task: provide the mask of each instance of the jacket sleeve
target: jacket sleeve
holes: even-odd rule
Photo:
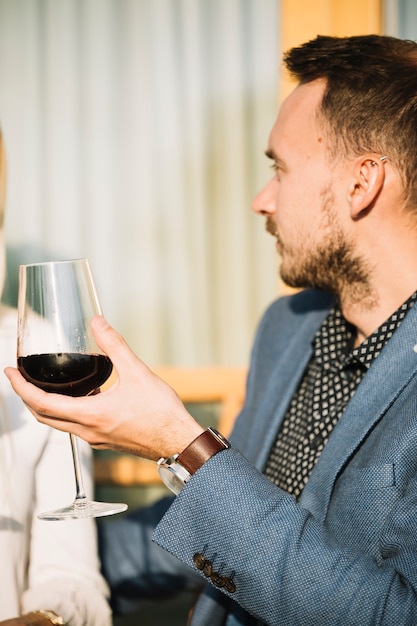
[[[212,566],[215,575],[210,577],[199,571],[203,579],[229,596],[255,617],[270,625],[318,624],[322,626],[351,625],[409,625],[417,623],[417,549],[415,528],[417,523],[417,496],[413,488],[390,519],[388,532],[391,548],[386,550],[385,559],[380,563],[355,545],[343,545],[335,540],[323,524],[319,523],[290,496],[273,485],[233,448],[218,454],[199,469],[174,502],[155,531],[155,541],[196,571],[195,555],[201,554]],[[222,579],[232,579],[232,591],[220,585]]]

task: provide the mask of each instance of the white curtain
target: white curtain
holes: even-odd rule
[[[6,234],[9,249],[6,299],[15,299],[17,263],[84,256],[90,258],[106,318],[122,333],[141,357],[151,364],[247,364],[255,327],[264,308],[278,293],[279,285],[273,240],[265,233],[263,221],[250,213],[250,200],[271,174],[263,154],[277,110],[280,53],[278,0],[0,0],[0,117],[8,158]]]

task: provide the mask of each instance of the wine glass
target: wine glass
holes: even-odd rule
[[[21,265],[19,270],[17,358],[18,368],[26,380],[46,391],[73,396],[83,396],[95,393],[112,373],[112,362],[97,346],[90,327],[91,318],[102,313],[88,259],[72,260]],[[39,514],[41,520],[62,520],[106,516],[127,510],[127,504],[89,501],[84,489],[76,437],[70,434],[75,475],[76,495],[73,503],[63,508]]]

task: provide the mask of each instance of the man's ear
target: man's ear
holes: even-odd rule
[[[382,157],[372,154],[363,155],[356,160],[354,166],[352,183],[349,189],[349,201],[351,209],[351,216],[354,220],[359,219],[365,215],[372,207],[383,186],[385,178],[385,163],[386,157]]]

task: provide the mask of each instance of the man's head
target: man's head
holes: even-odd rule
[[[330,138],[333,157],[354,156],[367,152],[374,152],[389,156],[390,162],[399,171],[404,187],[405,197],[409,205],[417,210],[417,43],[387,36],[370,35],[339,38],[322,36],[288,51],[284,56],[284,65],[293,77],[301,84],[324,78],[326,85],[320,109],[322,120]]]
[[[270,134],[267,154],[274,162],[275,175],[253,202],[255,211],[265,216],[267,230],[276,237],[278,251],[281,257],[281,278],[289,285],[295,287],[310,287],[327,290],[337,294],[343,291],[343,283],[347,281],[350,285],[367,283],[367,272],[360,258],[356,256],[353,245],[346,231],[346,219],[342,219],[347,198],[347,190],[350,185],[350,170],[335,167],[329,156],[329,144],[317,115],[326,85],[323,80],[318,79],[298,86],[282,104],[277,120]]]
[[[375,257],[375,238],[380,235],[376,228],[384,222],[383,212],[394,206],[417,207],[417,45],[390,38],[365,36],[349,38],[320,37],[285,54],[285,64],[299,84],[284,102],[270,135],[267,155],[274,160],[275,176],[254,200],[253,209],[267,218],[267,230],[277,237],[277,248],[282,258],[281,275],[284,281],[295,287],[312,287],[328,290],[339,296],[348,294],[351,301],[370,300],[372,292],[372,275],[378,261]],[[401,83],[408,81],[407,88]]]

